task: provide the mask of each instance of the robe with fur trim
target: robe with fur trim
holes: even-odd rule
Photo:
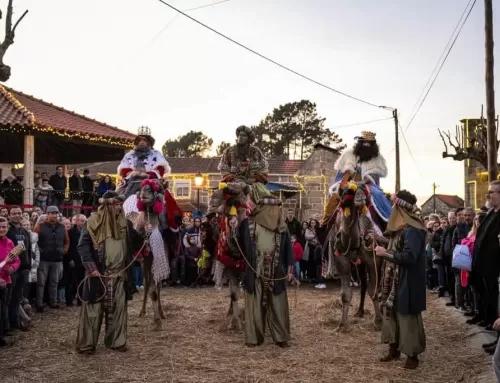
[[[157,179],[161,179],[165,174],[169,174],[171,170],[170,166],[163,154],[159,150],[151,149],[148,155],[143,161],[146,173],[149,175],[149,178]],[[138,159],[134,150],[127,153],[119,164],[117,171],[120,176],[125,179],[128,180],[130,173],[136,169],[136,162]]]
[[[380,155],[365,162],[359,163],[358,159],[354,153],[354,149],[346,149],[337,160],[334,167],[340,173],[342,173],[342,177],[346,173],[353,175],[360,171],[362,179],[368,178],[373,183],[379,186],[380,184],[380,178],[386,177],[388,172],[386,162],[384,158],[380,153]]]

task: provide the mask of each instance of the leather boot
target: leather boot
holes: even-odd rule
[[[390,344],[389,347],[388,353],[379,360],[382,362],[387,362],[399,359],[401,354],[399,350],[398,351],[398,346],[395,344]]]
[[[407,357],[404,367],[406,369],[415,369],[418,367],[419,363],[418,357]]]

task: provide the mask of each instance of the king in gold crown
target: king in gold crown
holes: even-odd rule
[[[138,136],[151,136],[151,129],[149,127],[145,126],[140,126],[138,130]]]
[[[368,131],[363,131],[362,130],[360,139],[367,141],[376,141],[376,133],[375,133]]]

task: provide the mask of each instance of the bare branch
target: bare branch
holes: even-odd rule
[[[7,9],[7,14],[5,28],[5,40],[7,40],[7,37],[10,36],[12,29],[13,6],[13,0],[9,0],[8,6]]]
[[[29,10],[26,10],[23,14],[14,25],[13,30],[12,28],[12,33],[14,36],[15,32],[15,31],[20,22],[22,21],[24,17],[28,14]]]

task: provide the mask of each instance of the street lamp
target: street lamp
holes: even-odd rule
[[[199,171],[195,176],[194,179],[195,185],[197,188],[197,206],[198,214],[200,214],[200,189],[203,184],[204,179],[202,175],[201,175]]]

